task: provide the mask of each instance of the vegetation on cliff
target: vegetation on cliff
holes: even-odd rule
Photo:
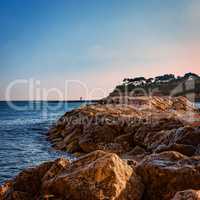
[[[124,95],[129,96],[179,96],[186,96],[191,101],[200,101],[200,78],[197,74],[191,73],[186,73],[184,76],[180,77],[181,76],[176,77],[172,74],[166,74],[152,78],[139,77],[133,78],[126,78],[124,79],[122,84],[117,86],[116,87],[113,92],[111,92],[109,96],[112,97],[120,96]]]

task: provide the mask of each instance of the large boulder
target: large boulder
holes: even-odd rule
[[[31,195],[33,195],[37,193],[40,189],[41,185],[41,180],[44,175],[51,167],[53,163],[54,162],[47,162],[42,164],[37,167],[33,168],[29,168],[24,170],[14,179],[13,188],[15,191],[19,191],[27,193]]]
[[[190,125],[188,125],[184,126],[184,124],[180,125],[177,121],[172,124],[177,125],[176,129],[174,126],[171,130],[170,126],[164,128],[161,122],[160,124],[158,119],[158,123],[153,123],[149,125],[144,125],[140,128],[138,130],[134,135],[134,143],[138,144],[138,145],[142,146],[151,152],[157,153],[165,151],[176,151],[188,156],[196,155],[199,148],[200,140],[200,127],[194,127]],[[167,121],[172,123],[173,119],[169,120]],[[167,126],[167,123],[164,125]],[[157,124],[157,126],[154,125]]]
[[[107,124],[101,126],[99,125],[92,124],[92,125],[86,128],[84,132],[84,134],[79,140],[79,144],[82,150],[87,153],[100,149],[102,145],[101,144],[101,143],[106,144],[112,143],[116,137],[120,135],[120,128],[116,126],[107,125]]]
[[[115,200],[140,200],[143,194],[144,186],[141,181],[140,177],[136,175],[135,170],[124,161],[119,158],[116,154],[110,153],[106,153],[102,151],[94,151],[76,160],[71,163],[67,160],[63,158],[57,160],[53,162],[49,162],[32,169],[26,170],[21,173],[11,182],[0,187],[0,200],[27,200],[40,199],[71,200],[102,200],[106,199]]]
[[[181,127],[184,127],[184,123],[180,120],[175,117],[169,116],[160,116],[160,118],[159,118],[154,121],[149,121],[149,122],[142,125],[136,132],[133,136],[133,140],[135,144],[142,146],[149,150],[153,150],[159,145],[166,141],[168,139],[170,139],[170,135],[174,134],[174,131]]]
[[[54,178],[50,178],[43,182],[43,191],[46,196],[48,195],[66,199],[75,200],[80,200],[78,199],[87,200],[99,200],[108,199],[112,200],[117,199],[126,200],[137,200],[141,199],[143,192],[144,188],[139,177],[137,176],[135,172],[126,162],[122,160],[115,154],[110,153],[106,153],[102,151],[96,151],[86,155],[75,161],[65,170],[60,173]]]
[[[154,152],[156,153],[160,153],[166,151],[174,151],[178,152],[187,156],[191,156],[195,155],[195,154],[197,150],[195,147],[196,146],[191,145],[179,144],[176,143],[168,145],[163,144],[159,145],[155,150]]]
[[[174,142],[179,143],[177,144],[181,144],[192,145],[196,147],[197,146],[200,144],[200,127],[185,126],[185,127],[180,128],[177,130],[175,135],[174,136]]]
[[[137,174],[141,176],[144,184],[145,184],[146,188],[144,196],[145,199],[158,200],[162,199],[165,200],[172,198],[175,192],[188,189],[200,189],[200,156],[188,157],[181,154],[177,152],[169,151],[170,152],[165,152],[158,154],[153,154],[145,158],[137,167]]]
[[[5,200],[26,200],[39,199],[41,195],[41,188],[43,180],[43,177],[50,177],[54,175],[61,167],[62,166],[66,166],[70,162],[69,161],[62,159],[56,159],[58,160],[47,162],[46,162],[34,168],[29,168],[24,170],[16,176],[13,180],[6,183],[0,187],[0,199]]]

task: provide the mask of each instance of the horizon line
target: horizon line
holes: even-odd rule
[[[86,99],[87,100],[0,100],[0,102],[24,102],[22,101],[36,102],[40,101],[41,102],[96,102],[100,100],[101,99],[94,99],[90,100]]]

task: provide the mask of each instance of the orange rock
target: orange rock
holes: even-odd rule
[[[119,199],[123,200],[128,199],[133,200],[137,200],[141,199],[144,188],[139,177],[135,174],[134,170],[123,161],[115,154],[107,153],[100,151],[96,151],[86,155],[75,161],[65,170],[58,176],[43,183],[43,190],[45,194],[50,194],[55,196],[59,198],[70,199],[95,200],[112,199],[110,200]]]
[[[12,188],[12,181],[8,181],[1,186],[0,187],[0,200],[4,199],[2,198],[4,197],[9,193],[11,188]]]
[[[26,170],[19,174],[8,188],[2,186],[0,200],[16,200],[53,199],[60,200],[64,199],[68,200],[101,200],[105,199],[118,200],[140,200],[143,194],[144,187],[139,176],[137,176],[133,168],[129,166],[126,162],[120,159],[116,154],[108,153],[101,151],[96,151],[82,157],[71,163],[69,161],[62,158],[50,163],[46,163],[32,169]]]
[[[177,152],[169,151],[170,152],[165,152],[158,154],[153,154],[145,158],[142,162],[138,164],[137,169],[137,174],[141,176],[142,180],[146,187],[145,193],[144,195],[146,199],[157,200],[164,199],[162,200],[167,200],[173,197],[173,194],[178,191],[185,190],[191,188],[195,189],[199,189],[200,185],[200,156],[192,157],[188,157],[181,154]]]

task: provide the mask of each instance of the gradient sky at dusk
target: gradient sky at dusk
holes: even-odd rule
[[[32,94],[33,98],[41,99],[44,91],[51,89],[51,93],[48,98],[53,99],[59,98],[53,88],[57,88],[68,99],[78,99],[81,95],[85,98],[96,98],[103,97],[126,77],[144,76],[148,77],[155,76],[166,73],[174,73],[177,75],[182,75],[189,71],[200,74],[200,0],[0,0],[0,67],[1,71],[0,76],[1,81],[0,94],[0,99],[5,99],[5,93],[6,89],[11,82],[17,79],[24,79],[28,80],[32,79],[41,81],[33,84],[34,93],[38,93],[37,98]],[[12,99],[28,99],[31,84],[29,80],[29,84],[19,84],[12,88]],[[70,82],[68,91],[65,87],[65,80],[77,80],[78,82]]]

